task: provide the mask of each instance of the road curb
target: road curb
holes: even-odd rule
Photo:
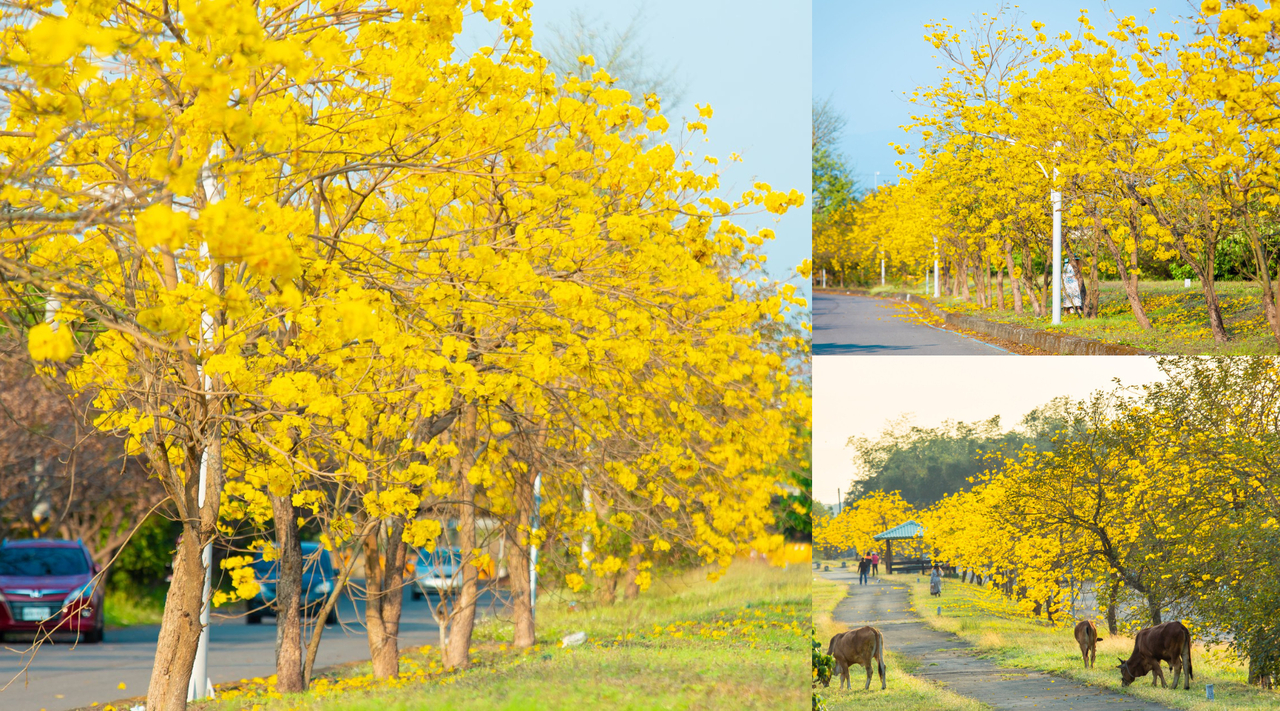
[[[1035,348],[1040,350],[1063,355],[1120,355],[1129,356],[1156,355],[1151,352],[1125,345],[1109,343],[1067,334],[1062,334],[1011,324],[991,321],[975,316],[952,313],[941,308],[927,298],[917,297],[882,296],[855,289],[815,289],[815,293],[841,293],[923,305],[943,320],[947,328],[974,332]]]

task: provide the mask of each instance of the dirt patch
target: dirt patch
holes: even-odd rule
[[[953,634],[936,630],[923,623],[911,609],[909,590],[874,578],[868,585],[858,585],[856,573],[831,571],[818,573],[829,580],[850,585],[848,596],[837,605],[832,616],[834,621],[849,628],[872,625],[883,631],[885,648],[911,658],[918,665],[912,674],[943,686],[954,692],[990,705],[993,709],[1069,709],[1075,711],[1169,711],[1168,707],[1035,670],[1008,669],[978,657],[973,646]],[[895,670],[889,669],[886,678],[891,685]]]

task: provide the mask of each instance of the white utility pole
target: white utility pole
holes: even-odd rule
[[[936,234],[933,238],[935,254],[934,269],[934,285],[933,294],[934,298],[940,298],[940,261]]]
[[[540,526],[541,478],[540,473],[535,476],[534,489],[534,505],[531,518],[530,553],[529,571],[530,577],[530,594],[531,614],[536,618],[537,580],[537,568],[538,548],[536,544],[535,536]]]
[[[1061,193],[1055,188],[1059,172],[1055,164],[1052,179],[1043,165],[1039,160],[1035,162],[1045,176],[1051,183],[1052,227],[1052,325],[1061,325],[1062,248],[1061,221]],[[986,136],[992,138],[997,138],[1014,145],[1018,142],[1014,139],[1001,137]],[[1060,142],[1055,142],[1055,147],[1060,146]],[[1029,146],[1038,150],[1037,146]]]
[[[205,571],[200,618],[201,629],[188,690],[188,701],[215,697],[215,692],[207,671],[210,622],[212,565],[212,540],[202,548],[201,559]],[[199,472],[198,507],[202,512],[206,504],[208,445],[207,442],[200,460]],[[201,323],[200,346],[202,350],[212,342],[216,330],[212,313],[206,309],[202,314]],[[216,184],[209,173],[206,166],[203,182],[207,202],[214,202],[218,193]],[[204,373],[202,364],[197,363],[197,371],[206,395],[212,391],[212,379]],[[202,272],[200,277],[212,290],[213,284],[213,271],[211,266]],[[201,259],[209,263],[210,256],[206,244],[201,244],[200,251]],[[212,431],[212,436],[221,436],[216,426]]]
[[[1052,272],[1053,285],[1052,292],[1052,324],[1061,325],[1062,251],[1061,216],[1061,193],[1055,188],[1051,190],[1053,239],[1052,248],[1053,267]],[[1055,187],[1059,169],[1055,167],[1053,174],[1053,184]]]

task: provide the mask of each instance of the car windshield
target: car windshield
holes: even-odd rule
[[[317,555],[318,546],[303,543],[302,552],[305,575],[319,575],[327,580],[336,577],[329,553],[323,552]],[[274,579],[278,576],[277,569],[278,561],[264,561],[258,552],[252,565],[258,578],[269,580]]]
[[[459,564],[461,557],[461,552],[456,549],[438,549],[434,551],[421,550],[419,553],[420,562],[424,565],[432,565],[439,566]]]
[[[81,575],[89,572],[89,565],[82,551],[72,548],[36,547],[21,547],[7,546],[0,549],[0,576],[62,576]]]

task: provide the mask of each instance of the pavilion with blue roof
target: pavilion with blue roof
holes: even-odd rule
[[[913,540],[922,537],[925,528],[914,520],[910,520],[873,536],[873,540],[885,542],[885,552],[884,559],[887,573],[892,575],[892,557],[891,548],[893,540]]]

